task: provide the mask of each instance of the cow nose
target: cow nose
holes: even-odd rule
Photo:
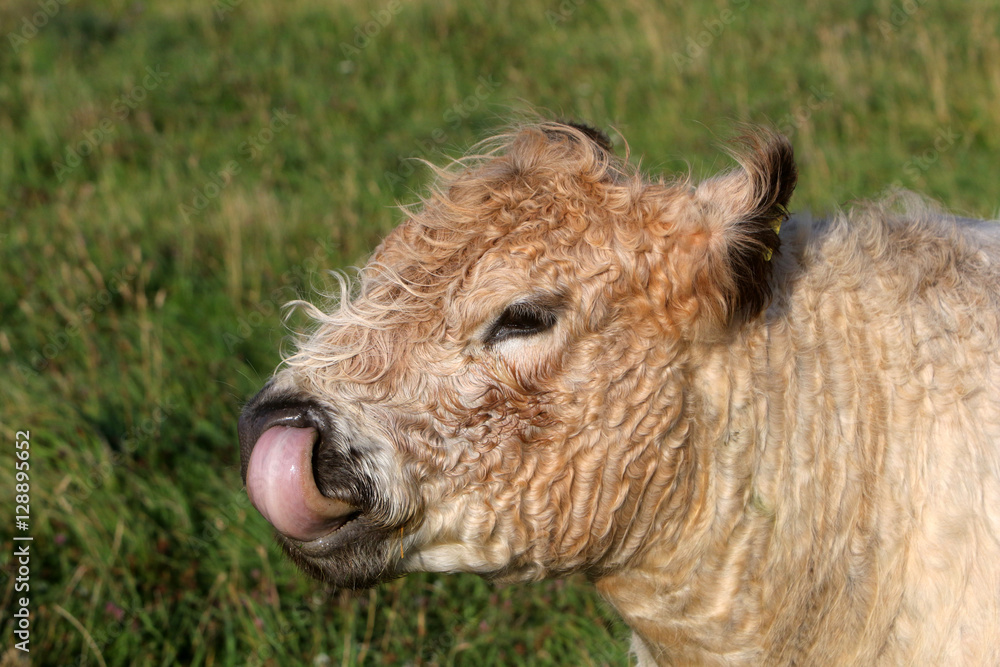
[[[323,495],[314,476],[312,463],[315,445],[325,437],[331,436],[318,404],[297,399],[273,398],[259,399],[259,394],[241,413],[238,425],[243,479],[252,504],[279,532],[287,537],[304,542],[318,538],[340,527],[356,510],[351,504]]]
[[[261,402],[256,396],[242,411],[238,423],[238,432],[240,444],[241,466],[241,474],[245,484],[247,480],[247,471],[251,455],[256,444],[264,433],[273,427],[281,426],[296,428],[313,428],[321,435],[324,430],[321,420],[315,417],[316,407],[308,402],[291,399],[273,399]]]

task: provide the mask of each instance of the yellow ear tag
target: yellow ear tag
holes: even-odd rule
[[[781,209],[781,215],[772,220],[769,226],[776,234],[779,234],[783,221],[788,217],[788,211],[782,207]],[[764,251],[765,261],[770,261],[773,256],[773,251],[769,248]]]

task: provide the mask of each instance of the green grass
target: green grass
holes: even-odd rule
[[[744,0],[662,4],[584,0],[478,3],[421,0],[327,3],[73,1],[67,4],[11,1],[0,7],[0,412],[2,515],[0,519],[0,646],[10,645],[14,587],[12,492],[15,431],[31,430],[32,656],[36,665],[393,665],[626,665],[627,630],[582,579],[498,589],[473,576],[411,576],[355,597],[320,590],[282,559],[262,518],[249,506],[241,489],[235,433],[237,411],[275,367],[284,336],[280,304],[328,286],[324,270],[357,265],[400,217],[393,204],[413,201],[429,177],[410,157],[445,161],[510,118],[531,108],[618,129],[649,171],[706,174],[729,165],[717,147],[738,121],[772,122],[791,135],[802,172],[792,209],[824,210],[899,185],[922,192],[969,216],[997,215],[996,168],[1000,143],[1000,16],[989,2],[895,2],[804,2],[777,10]]]

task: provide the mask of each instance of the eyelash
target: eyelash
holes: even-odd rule
[[[521,302],[512,304],[508,306],[490,328],[485,337],[484,341],[485,345],[493,345],[511,338],[533,336],[544,332],[554,327],[557,322],[557,311],[553,308],[538,305],[538,304]]]

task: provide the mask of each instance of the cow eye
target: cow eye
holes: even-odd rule
[[[558,306],[546,300],[535,301],[518,302],[508,306],[497,319],[489,329],[484,340],[485,345],[493,345],[510,338],[519,337],[528,337],[542,333],[554,327],[558,319]]]

